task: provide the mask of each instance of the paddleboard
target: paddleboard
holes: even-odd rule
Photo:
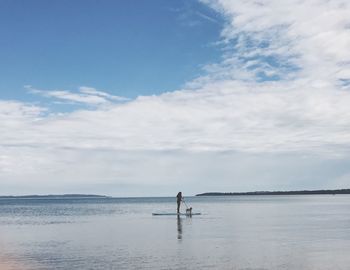
[[[201,215],[201,213],[195,212],[191,214],[181,213],[177,214],[179,213],[152,213],[152,215],[157,216],[170,216],[172,215],[177,216],[175,215],[186,216]]]

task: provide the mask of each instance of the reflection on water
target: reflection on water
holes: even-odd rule
[[[347,253],[350,248],[350,196],[271,196],[187,198],[187,202],[195,210],[204,214],[192,218],[172,216],[151,216],[152,211],[171,212],[176,204],[173,198],[93,199],[80,200],[76,199],[48,200],[0,200],[0,269],[12,268],[23,269],[25,265],[29,270],[64,269],[222,269],[266,269],[271,270],[292,269],[305,270],[312,269],[323,270],[330,269],[349,270],[350,258]]]
[[[182,238],[182,221],[180,216],[178,214],[177,216],[177,230],[178,234],[177,235],[177,239],[181,240]]]

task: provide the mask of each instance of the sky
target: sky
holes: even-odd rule
[[[2,195],[78,193],[101,194],[116,196],[172,196],[181,190],[185,196],[210,191],[228,192],[266,190],[332,189],[350,187],[350,5],[346,0],[278,0],[128,1],[15,1],[5,0],[0,2],[0,186]]]

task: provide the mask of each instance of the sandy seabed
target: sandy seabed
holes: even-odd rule
[[[17,260],[8,257],[2,256],[0,253],[0,270],[28,270],[29,268],[25,266],[18,262],[15,261]]]

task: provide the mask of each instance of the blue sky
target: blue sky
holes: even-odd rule
[[[0,32],[1,36],[0,51],[1,66],[0,98],[7,99],[34,100],[24,89],[23,85],[32,85],[41,89],[74,89],[82,85],[88,85],[100,89],[106,89],[109,93],[133,98],[139,95],[149,95],[179,89],[184,83],[193,79],[204,72],[200,69],[206,64],[220,59],[220,47],[214,44],[219,38],[223,20],[221,15],[207,6],[196,1],[100,1],[41,1],[0,1]]]
[[[350,34],[350,3],[344,0],[312,1],[201,0],[197,1],[0,1],[0,189],[3,194],[96,193],[118,196],[172,196],[181,190],[187,195],[210,191],[239,191],[346,188],[350,187],[350,84]]]

